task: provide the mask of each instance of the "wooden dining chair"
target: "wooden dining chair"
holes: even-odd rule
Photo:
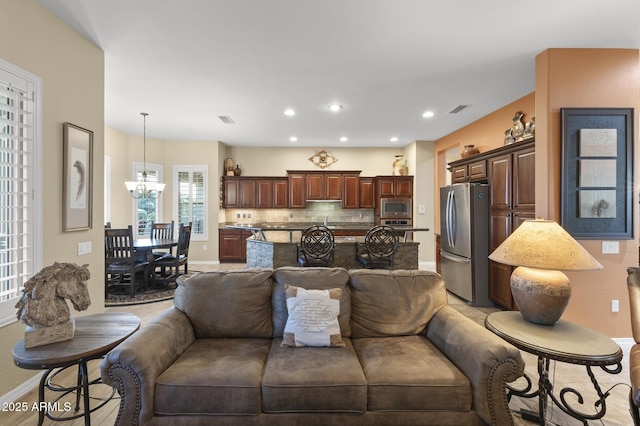
[[[184,265],[184,274],[188,274],[188,256],[191,234],[192,225],[191,222],[188,224],[179,224],[178,243],[175,255],[166,255],[154,261],[154,268],[161,270],[159,281],[174,281],[180,274],[179,270],[180,266]]]
[[[356,259],[366,268],[380,268],[389,269],[393,266],[394,256],[399,244],[399,240],[397,232],[391,227],[382,225],[378,225],[370,229],[365,236],[365,243],[356,243]]]
[[[136,290],[136,274],[141,271],[144,278],[143,288],[147,288],[149,271],[149,262],[136,258],[134,251],[134,242],[132,225],[125,229],[105,228],[105,297],[106,297],[110,286],[130,286],[130,295],[135,296]]]
[[[151,223],[150,238],[153,239],[174,239],[174,220],[168,223],[159,223],[153,222]],[[158,259],[164,256],[172,254],[172,250],[170,247],[168,250],[156,251],[152,252],[154,259]]]

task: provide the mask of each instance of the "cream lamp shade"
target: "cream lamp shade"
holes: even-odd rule
[[[537,324],[552,325],[559,320],[570,299],[571,290],[569,279],[559,270],[582,271],[601,269],[602,265],[556,222],[549,220],[536,219],[524,221],[489,257],[492,261],[518,267],[513,272],[511,278],[512,295],[524,319]]]

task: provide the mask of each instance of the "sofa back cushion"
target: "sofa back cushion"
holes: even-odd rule
[[[351,328],[352,338],[410,335],[422,333],[432,316],[447,303],[445,284],[441,276],[433,272],[416,270],[351,270]]]
[[[221,337],[226,338],[238,337],[247,338],[271,338],[273,334],[271,299],[273,284],[271,268],[250,270],[221,271],[196,274],[186,279],[177,279],[178,287],[175,292],[174,303],[177,308],[185,313],[192,323],[197,338]]]
[[[275,284],[273,288],[272,302],[274,334],[275,337],[282,337],[288,316],[285,288],[285,284],[301,287],[307,290],[328,290],[334,288],[340,288],[342,292],[340,303],[340,312],[338,316],[338,320],[342,337],[350,337],[351,333],[350,325],[351,307],[351,301],[349,285],[349,274],[345,268],[297,267],[282,267],[275,270],[274,275]]]

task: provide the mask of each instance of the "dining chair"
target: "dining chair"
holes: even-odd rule
[[[335,241],[333,232],[325,226],[318,225],[306,228],[302,233],[300,242],[297,245],[297,255],[298,263],[303,266],[330,266],[333,260],[333,256],[335,247]]]
[[[399,245],[399,240],[397,232],[391,227],[383,225],[379,225],[372,228],[366,233],[364,243],[356,243],[356,259],[366,268],[380,268],[389,269],[393,266],[394,256]]]
[[[133,227],[131,225],[124,229],[105,228],[105,297],[106,297],[110,286],[130,286],[130,295],[135,296],[136,290],[136,274],[141,271],[144,278],[143,288],[147,288],[148,280],[149,262],[136,258],[134,251]]]
[[[166,223],[159,223],[153,222],[151,223],[150,238],[153,239],[174,239],[174,221]],[[171,255],[173,250],[170,247],[168,250],[160,251],[156,251],[152,252],[154,259],[158,259],[168,254]]]
[[[191,234],[192,225],[190,221],[188,225],[182,224],[179,225],[178,242],[175,255],[166,255],[154,261],[154,269],[161,269],[161,272],[159,281],[174,281],[177,276],[180,275],[179,270],[180,266],[184,265],[184,274],[188,274],[188,256]]]

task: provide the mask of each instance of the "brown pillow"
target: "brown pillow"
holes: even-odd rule
[[[343,292],[339,287],[326,290],[307,290],[303,288],[285,284],[285,295],[287,303],[288,316],[283,335],[282,346],[296,347],[307,346],[332,347],[346,347],[341,337],[338,316],[340,312],[340,300]]]

